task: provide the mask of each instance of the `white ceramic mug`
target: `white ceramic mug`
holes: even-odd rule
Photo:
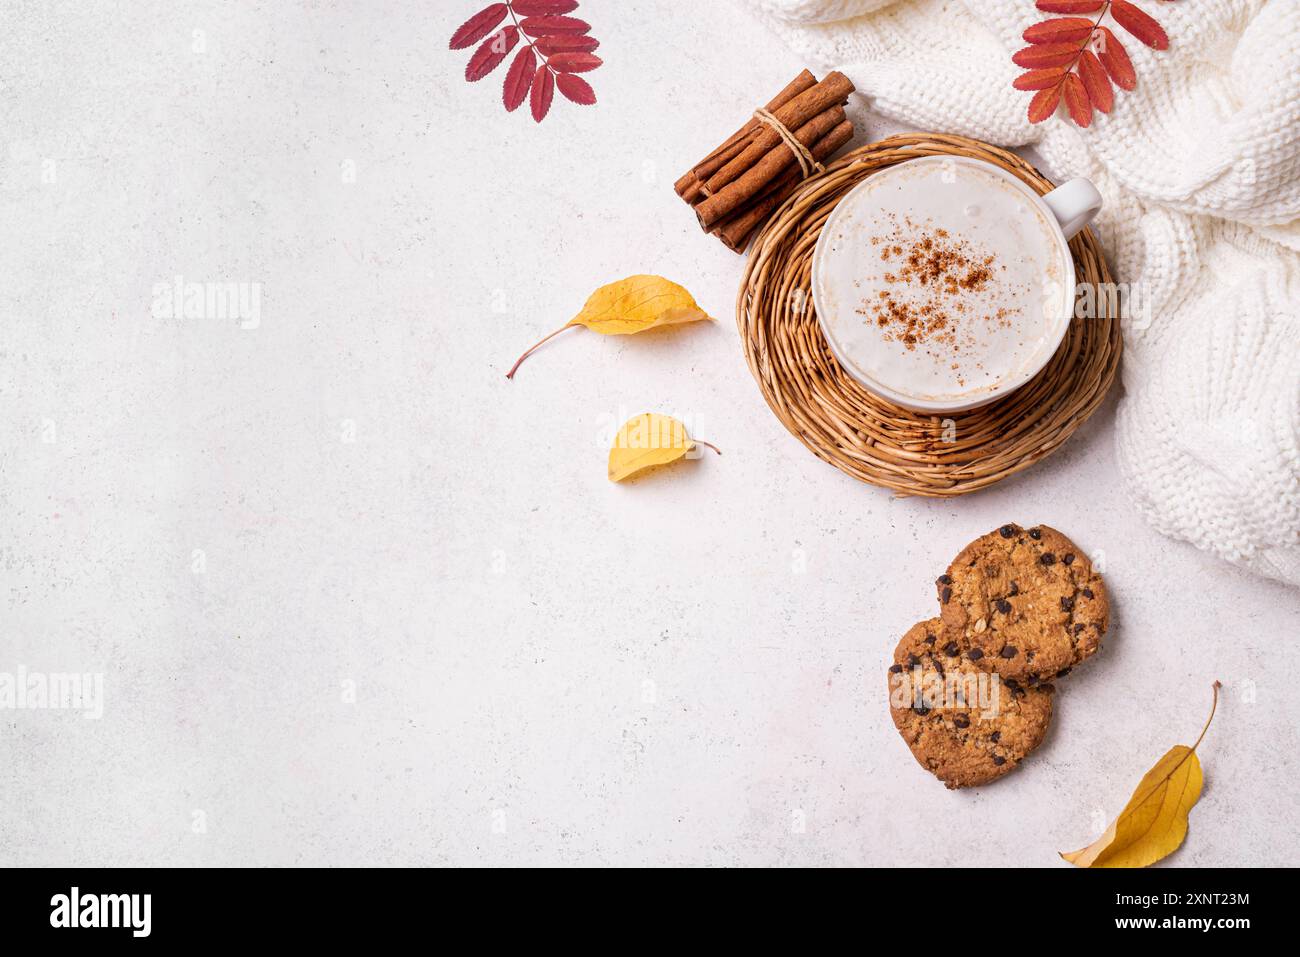
[[[934,156],[912,160],[875,173],[843,197],[822,228],[812,261],[812,294],[822,332],[841,366],[866,388],[902,407],[930,413],[956,412],[986,404],[1021,387],[1045,367],[1062,343],[1074,311],[1075,273],[1068,241],[1094,219],[1103,201],[1090,181],[1076,178],[1042,197],[1015,176],[990,163],[963,157]],[[937,248],[951,263],[938,266]]]

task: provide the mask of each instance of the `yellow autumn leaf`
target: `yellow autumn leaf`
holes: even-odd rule
[[[622,335],[639,333],[655,327],[710,319],[685,288],[662,277],[650,275],[637,275],[602,287],[590,296],[579,315],[570,321],[570,325],[580,324],[604,335]]]
[[[684,457],[699,444],[721,454],[719,450],[709,443],[692,439],[681,422],[671,417],[652,413],[644,413],[628,420],[619,430],[610,449],[608,464],[608,476],[611,481],[620,482],[642,471],[673,462]]]
[[[1172,748],[1146,773],[1124,809],[1097,841],[1077,851],[1061,854],[1062,858],[1082,868],[1114,868],[1145,867],[1164,858],[1181,846],[1187,834],[1189,812],[1201,796],[1203,775],[1196,751],[1214,716],[1220,683],[1215,681],[1211,714],[1195,744],[1190,747],[1179,745]]]
[[[628,335],[663,326],[712,319],[698,305],[685,288],[660,276],[637,275],[603,286],[590,296],[580,313],[564,326],[545,337],[525,352],[506,375],[512,378],[522,362],[540,346],[567,329],[583,326],[604,335]]]

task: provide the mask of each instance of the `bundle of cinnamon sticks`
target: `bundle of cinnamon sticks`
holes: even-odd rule
[[[818,165],[824,162],[853,137],[853,126],[842,107],[855,86],[841,73],[833,71],[820,82],[806,69],[761,111],[732,136],[679,179],[675,185],[678,195],[694,208],[702,228],[737,253],[743,252],[755,231]],[[789,139],[797,140],[803,150],[796,148]]]

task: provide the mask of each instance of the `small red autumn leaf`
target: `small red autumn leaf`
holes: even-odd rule
[[[1013,82],[1013,87],[1018,90],[1026,91],[1046,89],[1051,86],[1059,85],[1066,72],[1060,67],[1040,70],[1034,70],[1023,74]]]
[[[1107,0],[1037,0],[1036,7],[1045,12],[1063,14],[1081,14],[1094,13],[1102,9]]]
[[[572,35],[558,35],[538,38],[535,43],[536,48],[542,53],[548,56],[558,53],[567,52],[591,52],[597,49],[600,45],[599,41],[592,36],[571,34]]]
[[[560,34],[584,34],[590,31],[590,24],[579,19],[567,16],[547,16],[527,17],[519,25],[524,32],[533,37],[550,36]]]
[[[589,72],[601,66],[603,61],[593,54],[581,52],[567,52],[553,55],[549,59],[549,63],[554,70],[560,73],[580,73]]]
[[[492,36],[482,44],[471,58],[466,69],[466,79],[472,83],[484,78],[498,66],[518,43],[520,35],[516,27],[508,26]]]
[[[1031,123],[1041,123],[1054,114],[1060,102],[1062,94],[1062,87],[1058,85],[1037,92],[1029,105],[1028,115]]]
[[[1030,44],[1041,44],[1065,42],[1075,42],[1084,40],[1092,34],[1094,26],[1093,21],[1083,18],[1056,18],[1033,25],[1024,32],[1023,39]]]
[[[487,36],[506,17],[508,10],[506,3],[494,3],[466,21],[453,35],[450,42],[450,49],[455,50],[467,48]]]
[[[527,96],[534,78],[536,66],[536,56],[531,45],[521,50],[513,62],[507,74],[503,91],[503,102],[507,112],[512,112],[519,107]]]
[[[1110,14],[1118,25],[1154,50],[1168,49],[1169,38],[1158,22],[1130,0],[1036,0],[1036,7],[1044,12],[1068,14],[1097,14],[1096,18],[1068,17],[1051,19],[1029,26],[1023,37],[1032,45],[1013,54],[1012,61],[1027,71],[1012,81],[1015,89],[1039,91],[1029,106],[1030,122],[1038,123],[1053,115],[1063,96],[1071,119],[1082,128],[1091,125],[1094,110],[1109,114],[1114,105],[1114,85],[1126,90],[1134,89],[1138,80],[1128,53],[1112,31],[1100,24]]]
[[[1028,70],[1039,70],[1052,66],[1064,66],[1072,63],[1079,54],[1079,43],[1032,43],[1027,48],[1019,49],[1011,59],[1014,64]]]
[[[1065,76],[1063,84],[1063,93],[1067,108],[1074,122],[1081,127],[1086,128],[1091,124],[1093,111],[1084,84],[1076,74],[1070,73]]]
[[[1157,21],[1128,0],[1113,0],[1110,11],[1115,20],[1127,31],[1143,43],[1156,50],[1166,50],[1169,45],[1168,36]]]
[[[552,103],[555,83],[555,76],[544,62],[537,70],[532,86],[530,100],[531,111],[535,121],[540,123],[548,113]]]
[[[1112,110],[1114,99],[1114,91],[1110,80],[1096,55],[1090,50],[1085,50],[1080,57],[1078,71],[1091,103],[1098,111],[1108,114]]]
[[[1019,51],[1012,57],[1013,63],[1026,69],[1039,69],[1058,66],[1064,66],[1073,63],[1079,52],[1078,43],[1049,43],[1031,45]]]
[[[469,60],[465,73],[467,81],[474,82],[483,79],[499,67],[522,41],[526,44],[515,56],[506,74],[501,96],[506,112],[515,112],[527,98],[534,120],[539,123],[549,114],[557,86],[567,99],[582,106],[596,103],[595,92],[588,83],[573,75],[598,69],[604,61],[593,53],[601,44],[589,35],[590,25],[585,21],[569,15],[580,7],[580,0],[511,0],[490,4],[459,27],[451,38],[450,47],[460,50],[481,42]]]
[[[1102,26],[1098,31],[1099,40],[1097,50],[1100,61],[1115,84],[1126,91],[1134,90],[1137,84],[1136,74],[1131,60],[1122,44],[1108,28]]]
[[[578,0],[513,0],[512,7],[517,15],[525,17],[533,16],[566,14],[578,8]]]
[[[566,73],[562,73],[555,78],[556,86],[564,96],[572,102],[579,105],[594,105],[596,101],[596,95],[590,84],[578,76]]]

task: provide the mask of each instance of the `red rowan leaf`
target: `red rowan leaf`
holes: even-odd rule
[[[571,34],[542,37],[536,40],[535,45],[539,51],[548,56],[558,53],[567,52],[591,52],[597,49],[600,45],[599,41],[593,37],[586,35]]]
[[[1098,30],[1097,56],[1116,86],[1129,91],[1135,89],[1137,82],[1134,67],[1123,45],[1108,28],[1103,27]]]
[[[511,113],[519,107],[527,96],[533,81],[536,67],[536,57],[531,45],[520,50],[507,74],[503,91],[503,102],[506,110]]]
[[[1114,92],[1111,81],[1099,60],[1091,50],[1084,50],[1079,62],[1078,72],[1093,107],[1099,111],[1107,114],[1111,111],[1114,101]]]
[[[590,31],[590,24],[573,17],[554,15],[527,17],[520,24],[521,29],[531,37],[551,36],[559,34],[584,34]]]
[[[482,79],[495,70],[517,44],[520,38],[519,31],[512,25],[501,30],[488,39],[479,47],[471,58],[466,69],[466,79],[471,83]]]
[[[499,24],[504,20],[508,12],[506,3],[494,3],[467,20],[453,35],[450,42],[450,49],[457,50],[466,48],[483,39]]]
[[[1024,32],[1023,39],[1030,44],[1039,44],[1083,41],[1092,34],[1094,27],[1093,21],[1083,18],[1056,18],[1033,25]]]
[[[1032,26],[1024,32],[1024,43],[1078,43],[1092,35],[1092,21],[1079,17],[1058,17],[1057,20],[1045,20]]]
[[[551,67],[559,73],[585,73],[595,69],[602,65],[603,61],[593,54],[581,52],[567,52],[554,55],[549,60]]]
[[[1033,90],[1042,90],[1054,85],[1058,85],[1066,71],[1060,67],[1054,68],[1030,71],[1023,74],[1013,81],[1013,87],[1018,90],[1028,91]]]
[[[1062,84],[1065,102],[1071,117],[1078,126],[1085,128],[1091,125],[1093,111],[1084,84],[1076,74],[1071,73],[1066,75]]]
[[[1036,7],[1045,12],[1063,14],[1081,14],[1094,13],[1102,9],[1106,0],[1037,0]]]
[[[1030,104],[1028,114],[1030,122],[1035,124],[1043,122],[1054,114],[1060,102],[1063,88],[1059,85],[1055,87],[1044,89],[1036,94]]]
[[[594,105],[596,101],[596,95],[590,84],[580,77],[571,74],[563,73],[555,78],[556,85],[562,94],[573,103],[580,105]]]
[[[1019,51],[1012,57],[1013,63],[1026,69],[1039,69],[1072,64],[1079,54],[1080,46],[1076,43],[1052,43],[1031,45]]]
[[[1128,0],[1113,0],[1110,11],[1115,20],[1127,31],[1143,43],[1156,50],[1166,50],[1169,45],[1169,39],[1164,30],[1156,20]]]
[[[534,120],[539,123],[544,119],[550,109],[553,98],[555,83],[555,77],[546,64],[542,64],[537,70],[532,86],[530,98],[530,106]]]
[[[575,10],[579,5],[578,0],[513,0],[511,5],[517,15],[522,17],[565,14]]]

